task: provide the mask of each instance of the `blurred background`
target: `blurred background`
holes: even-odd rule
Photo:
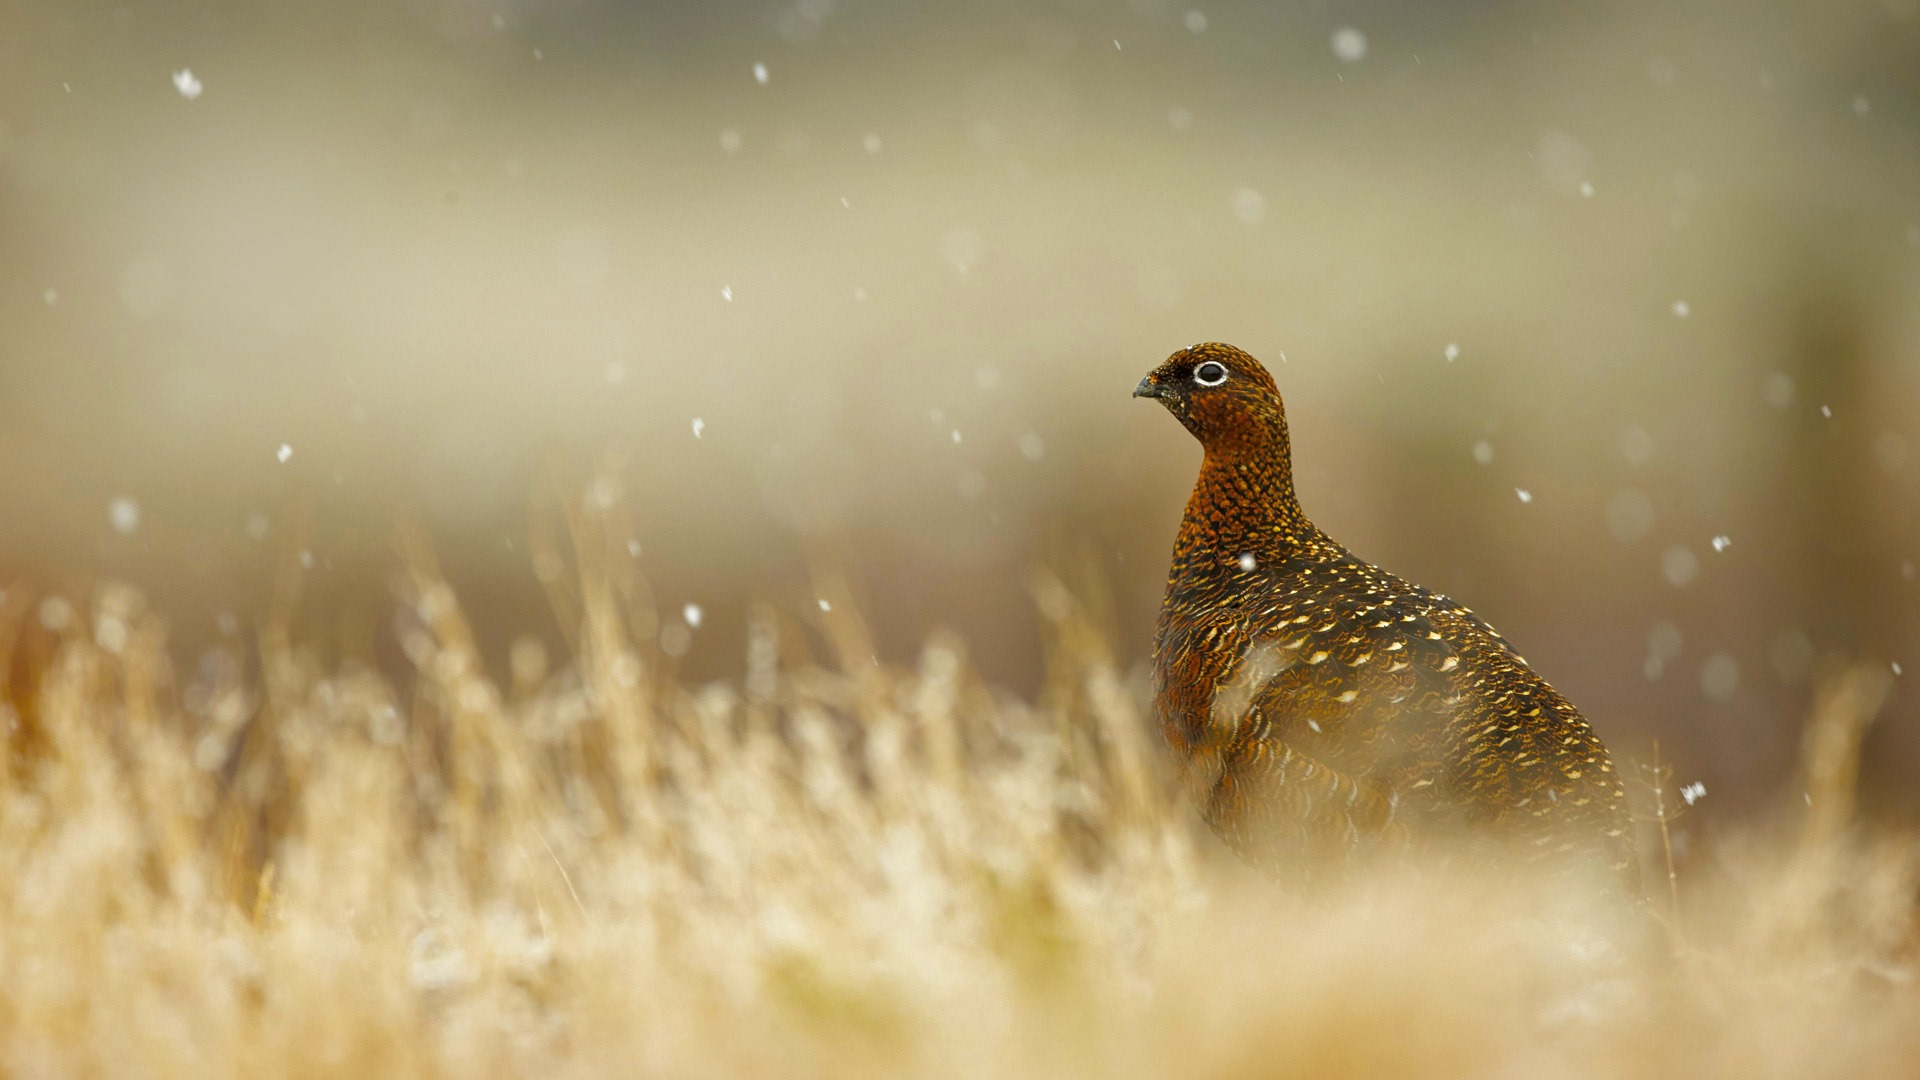
[[[1920,0],[1611,4],[1106,0],[948,4],[838,0],[656,4],[594,0],[347,0],[332,4],[13,0],[0,10],[0,590],[81,599],[99,579],[133,582],[166,614],[179,649],[259,626],[283,565],[306,578],[302,633],[334,654],[390,651],[396,523],[416,521],[430,534],[497,664],[521,635],[559,640],[528,545],[556,500],[616,502],[635,514],[631,548],[691,678],[737,674],[749,601],[805,614],[814,567],[842,569],[855,583],[885,659],[910,662],[934,627],[957,629],[990,679],[1023,696],[1039,686],[1043,645],[1028,582],[1039,564],[1108,590],[1117,648],[1144,666],[1170,543],[1200,454],[1169,416],[1128,394],[1140,375],[1185,343],[1230,340],[1266,361],[1286,394],[1305,509],[1358,554],[1474,606],[1590,716],[1622,757],[1645,762],[1653,743],[1728,816],[1795,798],[1793,762],[1818,671],[1844,657],[1885,666],[1895,690],[1866,750],[1867,806],[1885,819],[1920,816]]]

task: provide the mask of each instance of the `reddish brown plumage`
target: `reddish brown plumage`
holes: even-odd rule
[[[1376,845],[1445,832],[1508,844],[1527,855],[1588,856],[1633,875],[1631,828],[1624,791],[1604,746],[1578,711],[1532,670],[1498,633],[1463,606],[1361,561],[1309,522],[1295,498],[1284,406],[1271,377],[1254,358],[1232,346],[1202,343],[1176,353],[1140,383],[1135,395],[1156,397],[1200,440],[1206,453],[1176,541],[1155,647],[1155,708],[1205,819],[1243,857],[1288,875],[1310,875]]]

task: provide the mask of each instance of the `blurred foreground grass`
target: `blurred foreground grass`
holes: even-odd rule
[[[1850,821],[1852,770],[1885,683],[1858,671],[1833,674],[1807,731],[1804,799],[1695,855],[1669,891],[1665,867],[1651,874],[1654,914],[1615,912],[1539,887],[1400,867],[1311,902],[1289,897],[1225,860],[1166,785],[1135,665],[1112,656],[1087,592],[1040,574],[1033,591],[1050,636],[1049,681],[1036,703],[1010,699],[974,675],[961,642],[935,634],[911,670],[879,665],[847,588],[826,574],[795,610],[756,609],[740,678],[726,685],[681,686],[643,583],[606,520],[578,504],[533,557],[570,643],[561,661],[530,639],[513,650],[505,682],[488,676],[460,606],[419,536],[402,539],[398,644],[416,671],[403,688],[367,664],[325,665],[289,633],[301,575],[290,566],[277,613],[251,647],[212,650],[189,671],[175,668],[160,619],[127,587],[103,586],[83,605],[11,588],[0,612],[0,652],[11,666],[0,796],[0,1070],[10,1076],[659,1076],[1910,1075],[1920,1066],[1915,837],[1864,834]],[[1647,841],[1658,852],[1673,792],[1662,782]]]

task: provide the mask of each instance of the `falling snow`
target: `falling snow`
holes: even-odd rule
[[[599,476],[587,485],[586,498],[588,505],[603,512],[611,509],[618,503],[620,492],[618,483],[609,476]]]
[[[1683,587],[1691,583],[1697,575],[1699,564],[1697,556],[1689,549],[1682,545],[1675,545],[1664,551],[1661,561],[1663,575],[1669,583],[1677,587]]]
[[[1740,670],[1738,662],[1728,654],[1723,652],[1712,655],[1701,668],[1700,683],[1702,691],[1709,699],[1720,702],[1731,699],[1739,686]]]
[[[1666,620],[1654,625],[1649,632],[1647,642],[1648,653],[1643,669],[1646,677],[1650,682],[1659,679],[1664,672],[1666,664],[1678,657],[1683,646],[1683,635],[1676,625]]]
[[[1656,444],[1652,435],[1643,428],[1636,425],[1628,427],[1622,431],[1619,440],[1619,449],[1624,459],[1630,464],[1636,467],[1643,467],[1650,463],[1656,451]]]
[[[1768,375],[1763,383],[1763,395],[1768,405],[1777,409],[1785,409],[1791,405],[1796,395],[1796,386],[1794,380],[1785,373],[1776,372]]]
[[[1355,27],[1341,27],[1333,33],[1330,44],[1334,55],[1341,61],[1351,63],[1361,61],[1368,53],[1368,42],[1366,36]]]
[[[320,86],[353,95],[352,73],[228,68],[184,27],[142,29],[163,52],[122,72],[51,60],[36,76],[46,115],[6,116],[0,147],[51,190],[100,163],[83,151],[144,116],[158,127],[133,174],[105,202],[145,206],[152,220],[110,244],[90,246],[84,229],[66,252],[52,231],[21,266],[10,299],[64,356],[74,341],[101,335],[156,347],[156,417],[192,435],[194,419],[228,406],[259,426],[241,434],[234,477],[207,481],[245,485],[202,514],[152,484],[180,462],[137,461],[81,495],[69,514],[96,556],[206,574],[204,552],[235,550],[250,564],[293,559],[331,572],[331,557],[300,549],[305,528],[279,512],[287,489],[324,476],[352,494],[359,450],[381,443],[376,403],[383,388],[411,386],[413,373],[332,389],[316,408],[292,395],[243,401],[241,391],[267,377],[242,367],[256,337],[273,353],[274,341],[436,338],[433,355],[486,357],[499,313],[486,309],[490,285],[556,272],[558,289],[507,352],[535,358],[489,388],[452,386],[453,419],[397,417],[394,426],[419,427],[431,469],[392,461],[395,478],[417,477],[453,527],[476,496],[513,498],[523,451],[514,439],[624,406],[629,426],[652,394],[647,373],[675,362],[635,342],[691,340],[701,318],[713,352],[683,369],[684,380],[740,390],[723,408],[729,440],[711,451],[678,445],[664,416],[632,435],[672,481],[696,493],[755,501],[762,485],[805,521],[817,479],[890,448],[899,460],[818,486],[828,521],[868,499],[853,484],[884,484],[880,494],[929,491],[927,506],[984,500],[950,518],[911,521],[900,543],[977,544],[990,558],[1015,548],[1005,535],[1028,529],[1055,502],[1081,497],[1083,483],[1124,491],[1151,455],[1194,455],[1171,427],[1154,428],[1151,443],[1114,450],[1133,430],[1078,415],[1049,415],[1056,398],[1119,412],[1135,371],[1160,355],[1151,340],[1094,373],[1053,372],[1001,338],[1047,336],[1058,316],[1034,284],[1074,277],[1088,241],[1081,226],[1116,231],[1098,243],[1137,254],[1111,269],[1121,298],[1152,310],[1125,314],[1152,328],[1176,317],[1287,289],[1307,310],[1348,295],[1377,297],[1385,273],[1329,275],[1352,262],[1342,247],[1373,234],[1399,239],[1418,264],[1476,268],[1462,299],[1424,303],[1408,324],[1371,329],[1380,312],[1289,328],[1325,351],[1392,356],[1412,367],[1397,394],[1425,416],[1421,431],[1386,434],[1409,484],[1463,484],[1481,532],[1516,523],[1490,502],[1519,475],[1544,476],[1555,496],[1529,530],[1553,529],[1567,575],[1619,591],[1588,635],[1597,644],[1583,662],[1630,683],[1635,651],[1648,678],[1645,725],[1709,713],[1708,701],[1731,703],[1679,747],[1682,762],[1728,731],[1722,720],[1756,724],[1755,746],[1778,751],[1771,715],[1805,695],[1830,643],[1819,619],[1772,614],[1736,626],[1715,605],[1770,585],[1795,592],[1803,556],[1771,536],[1830,527],[1855,544],[1835,557],[1857,562],[1877,593],[1844,598],[1867,614],[1911,608],[1920,595],[1912,536],[1859,536],[1779,497],[1764,479],[1790,460],[1801,486],[1858,482],[1874,511],[1920,476],[1920,430],[1905,400],[1841,394],[1841,406],[1818,399],[1898,351],[1901,296],[1920,264],[1920,219],[1895,182],[1913,110],[1873,64],[1832,64],[1840,49],[1805,54],[1790,34],[1778,41],[1689,41],[1687,33],[1637,33],[1587,39],[1585,25],[1547,19],[1524,49],[1526,12],[1450,37],[1376,5],[1318,5],[1305,22],[1279,23],[1230,7],[1187,9],[1166,0],[1062,5],[1014,25],[977,27],[985,48],[894,59],[956,76],[910,85],[861,85],[833,66],[880,31],[838,0],[780,0],[734,40],[707,43],[726,54],[682,83],[633,81],[631,65],[590,62],[598,54],[643,54],[645,40],[561,51],[545,68],[524,64],[545,57],[531,39],[553,29],[534,0],[428,0],[501,35],[483,50],[422,48],[441,75],[389,100],[375,93],[414,155],[320,154],[300,182],[379,196],[383,184],[434,213],[390,222],[381,243],[447,275],[394,273],[366,289],[317,294],[233,271],[271,263],[292,242],[293,264],[337,264],[355,236],[329,234],[324,203],[247,163],[246,118],[284,115],[321,133],[355,122],[350,102],[286,109],[288,87]],[[1499,140],[1422,137],[1371,156],[1391,168],[1487,176],[1493,195],[1423,184],[1404,197],[1361,206],[1372,193],[1322,183],[1343,147],[1396,114],[1429,119],[1432,132],[1465,131],[1490,85],[1549,103],[1504,126]],[[1385,409],[1314,391],[1313,353],[1303,354],[1301,467],[1310,488],[1338,475],[1341,446],[1377,443]],[[1846,164],[1805,176],[1714,163],[1702,150],[1662,138],[1676,116],[1711,134],[1717,123],[1739,139],[1758,115],[1778,139],[1781,160],[1799,160],[1845,134]],[[301,471],[274,474],[252,457],[251,438],[289,426],[304,439],[344,403],[370,438],[308,444]],[[665,599],[658,626],[647,626],[666,655],[680,655],[705,616],[696,603],[672,611],[678,549],[657,539],[647,562],[620,565],[659,577]],[[1114,146],[1143,161],[1176,151],[1219,167],[1168,199],[1153,175],[1100,176]],[[1821,208],[1846,202],[1863,226],[1832,249],[1831,268],[1846,272],[1793,274],[1796,236],[1819,248]],[[12,599],[21,617],[65,634],[98,634],[97,600]],[[737,316],[715,313],[697,298],[705,272],[748,273],[752,302]],[[1606,83],[1568,108],[1539,87],[1561,75],[1553,61],[1582,55]],[[1623,290],[1549,290],[1580,266],[1629,266],[1642,280]],[[359,334],[344,301],[400,288],[387,305],[413,321]],[[1456,376],[1433,372],[1425,360],[1439,333],[1476,338],[1476,362]],[[445,92],[488,75],[488,63],[514,76],[505,114]],[[779,464],[742,494],[708,487],[726,479],[727,462],[763,450]],[[1741,559],[1717,559],[1731,549],[1731,534],[1708,534],[1705,554],[1691,550],[1711,524],[1745,528],[1774,511],[1773,531],[1745,534]],[[573,182],[610,162],[608,146],[643,164],[631,184]],[[922,430],[912,420],[925,375],[956,403]],[[1494,378],[1526,352],[1566,353],[1566,364],[1530,369],[1523,385]],[[610,513],[640,493],[596,479],[585,486],[587,506]],[[513,209],[577,188],[580,197],[520,231]],[[770,60],[749,61],[752,91],[736,80],[739,52],[773,52],[784,66],[782,92],[770,92]],[[1228,164],[1222,148],[1285,144],[1274,162]],[[1271,573],[1274,560],[1218,551],[1213,569]],[[1911,641],[1886,636],[1874,661],[1902,676]],[[603,133],[575,114],[581,102],[614,103]],[[222,95],[205,111],[202,79],[187,62],[211,63]],[[1716,772],[1716,811],[1750,800],[1726,786],[1737,772]],[[1133,46],[1108,58],[1098,34],[1142,29]],[[675,221],[675,195],[706,197],[699,222]],[[344,356],[319,375],[375,369],[375,358]],[[781,342],[805,338],[815,369],[779,354]],[[121,437],[142,448],[171,429],[139,424]],[[942,349],[887,352],[896,337],[942,340]],[[1864,60],[1883,59],[1893,35],[1865,34]],[[1672,290],[1707,296],[1707,321],[1692,330],[1690,301]],[[1515,316],[1527,324],[1492,344],[1482,329]],[[1460,474],[1463,438],[1473,464],[1488,473],[1487,488]],[[1920,0],[1878,0],[1865,6],[1909,17]],[[495,559],[516,543],[490,528],[479,537]],[[1532,275],[1497,265],[1519,253],[1542,256]],[[459,379],[457,362],[422,367],[422,379]],[[639,541],[601,521],[633,561],[642,559]],[[1100,101],[1095,76],[1139,92]],[[1680,258],[1635,261],[1629,256],[1679,243]],[[1703,782],[1673,785],[1688,807],[1708,793]],[[1448,383],[1447,393],[1428,401],[1414,378]],[[1449,538],[1465,550],[1484,549],[1472,528]],[[1443,366],[1457,366],[1463,343],[1443,341]],[[1438,457],[1418,453],[1423,431],[1437,432]],[[447,965],[437,942],[415,946],[434,965]],[[1786,325],[1812,299],[1812,329]],[[1689,377],[1656,379],[1662,364],[1684,365]],[[1754,84],[1779,92],[1756,114]],[[1847,425],[1807,425],[1854,407]],[[465,407],[470,388],[499,417]],[[1515,248],[1514,237],[1577,242]],[[240,619],[217,615],[220,633],[240,633]],[[516,401],[501,385],[554,397]],[[1609,203],[1597,202],[1597,175],[1609,175]],[[340,547],[342,575],[364,561]],[[1194,327],[1192,336],[1264,332]],[[787,602],[804,621],[805,585]],[[88,420],[62,430],[88,435],[104,429]],[[284,469],[296,449],[269,444]],[[1433,221],[1467,221],[1454,232],[1434,232]],[[1248,57],[1288,57],[1301,63],[1253,64]],[[878,294],[845,277],[878,277]],[[704,441],[703,417],[689,418],[695,441]],[[1164,563],[1125,572],[1149,580]],[[428,972],[433,986],[467,977]],[[1529,511],[1530,489],[1508,488]],[[187,110],[159,89],[164,76]]]
[[[1234,190],[1231,196],[1230,203],[1233,215],[1245,224],[1257,224],[1265,219],[1267,211],[1267,202],[1262,194],[1250,187],[1241,187]]]
[[[141,508],[137,501],[129,497],[122,496],[114,499],[109,505],[108,512],[109,523],[114,530],[122,535],[130,535],[138,530],[141,520]]]

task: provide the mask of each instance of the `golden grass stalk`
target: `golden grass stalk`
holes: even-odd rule
[[[656,645],[658,620],[604,506],[565,505],[567,533],[535,545],[536,570],[555,597],[569,651],[558,663],[525,641],[497,681],[422,534],[402,534],[402,647],[415,672],[403,686],[359,665],[326,672],[289,634],[295,581],[251,657],[231,645],[175,672],[158,619],[125,587],[104,587],[57,633],[38,628],[18,588],[0,608],[0,640],[14,668],[0,776],[0,1070],[9,1075],[833,1076],[1702,1075],[1909,1075],[1920,1054],[1913,837],[1863,834],[1850,819],[1852,772],[1877,691],[1857,675],[1827,685],[1808,736],[1808,813],[1792,841],[1758,828],[1728,837],[1673,880],[1686,948],[1653,946],[1638,915],[1550,885],[1393,866],[1310,903],[1289,896],[1222,857],[1167,785],[1135,665],[1115,657],[1090,594],[1042,572],[1032,588],[1049,636],[1046,691],[1029,703],[984,684],[953,637],[934,633],[911,668],[880,664],[845,583],[826,574],[811,589],[831,610],[756,608],[738,682],[684,686]]]

